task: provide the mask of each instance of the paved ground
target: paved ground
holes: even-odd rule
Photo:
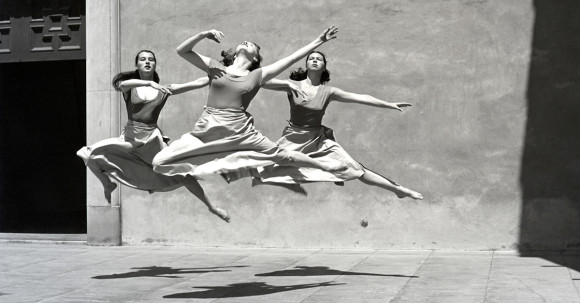
[[[318,250],[206,248],[149,246],[143,247],[102,247],[86,246],[80,241],[75,244],[53,244],[58,242],[17,243],[3,240],[0,244],[0,302],[350,302],[579,302],[580,253],[545,252],[528,257],[521,257],[515,252],[448,252],[442,251]]]

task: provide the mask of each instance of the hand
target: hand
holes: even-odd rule
[[[318,37],[323,43],[336,38],[336,33],[338,32],[338,28],[336,26],[332,25],[332,26],[328,28]]]
[[[289,88],[291,93],[293,93],[297,98],[301,98],[304,100],[301,102],[305,102],[307,97],[306,93],[298,86],[297,85],[293,83],[289,83]]]
[[[165,93],[171,95],[172,93],[171,89],[167,86],[163,85],[161,85],[152,81],[150,86],[153,88]]]
[[[174,84],[169,84],[171,85],[167,86],[168,90],[172,93],[177,89],[177,86]]]
[[[210,79],[215,80],[216,80],[223,77],[226,73],[225,70],[215,67],[210,67],[209,69],[208,76]]]
[[[392,104],[395,108],[396,109],[402,112],[402,108],[407,107],[409,107],[413,105],[409,103],[394,103]]]
[[[218,43],[222,42],[221,41],[225,36],[222,32],[214,29],[213,29],[206,32],[205,33],[206,38],[216,41]]]

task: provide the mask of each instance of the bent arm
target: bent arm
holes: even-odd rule
[[[266,89],[272,90],[289,92],[290,90],[290,85],[289,81],[285,80],[276,79],[274,78],[264,83],[262,87]]]
[[[295,52],[291,55],[277,61],[276,62],[262,68],[262,85],[273,78],[279,75],[283,71],[315,49],[324,43],[337,37],[335,35],[338,30],[336,27],[332,26],[327,29],[313,41]]]
[[[382,100],[366,94],[359,94],[355,93],[347,92],[333,86],[330,95],[331,100],[333,100],[345,103],[355,103],[377,107],[385,108],[394,109],[401,111],[401,107],[412,106],[408,103],[393,103]]]
[[[161,85],[153,81],[149,80],[134,79],[131,79],[123,81],[119,84],[119,88],[123,93],[127,93],[130,89],[138,87],[151,87],[166,93],[171,94],[171,92],[168,88],[167,86]]]
[[[271,79],[263,85],[263,88],[271,90],[282,91],[286,92],[289,95],[293,95],[298,98],[306,99],[306,93],[297,85],[287,80]]]
[[[171,84],[169,87],[173,94],[181,94],[181,93],[201,88],[207,86],[209,83],[209,78],[207,77],[202,77],[193,81],[181,84]]]
[[[207,73],[209,69],[210,58],[197,53],[191,49],[200,41],[206,38],[211,39],[219,43],[222,37],[223,37],[223,33],[215,30],[201,32],[194,36],[186,40],[180,45],[176,48],[176,52],[183,58],[195,66]]]

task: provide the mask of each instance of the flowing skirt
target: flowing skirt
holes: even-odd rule
[[[324,126],[306,127],[302,127],[291,124],[284,129],[282,137],[277,142],[281,149],[301,152],[313,158],[322,162],[339,161],[347,166],[347,170],[336,172],[328,172],[314,168],[296,167],[273,165],[258,169],[259,175],[259,182],[268,183],[282,183],[291,184],[313,182],[332,182],[339,183],[344,181],[356,179],[364,174],[363,166],[352,158],[335,140],[333,130]]]
[[[197,178],[209,174],[225,174],[238,171],[249,171],[250,169],[274,164],[279,150],[278,146],[264,136],[254,128],[254,121],[252,115],[241,109],[219,109],[206,107],[203,113],[196,123],[193,130],[174,142],[155,156],[153,163],[155,172],[170,176],[179,176],[191,175]]]
[[[169,191],[183,186],[183,177],[171,177],[158,174],[153,171],[152,161],[155,155],[167,146],[168,137],[164,136],[156,124],[148,124],[132,121],[128,121],[120,137],[103,140],[92,145],[81,148],[77,153],[91,170],[101,172],[127,186],[134,188],[151,192]]]

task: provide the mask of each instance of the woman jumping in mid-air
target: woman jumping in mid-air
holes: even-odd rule
[[[137,55],[135,59],[136,70],[117,74],[113,81],[115,89],[121,91],[126,104],[128,116],[128,121],[120,137],[103,140],[92,145],[81,148],[76,154],[84,160],[86,165],[103,184],[106,201],[111,202],[111,194],[118,185],[111,180],[112,178],[130,187],[151,192],[158,192],[169,191],[184,186],[207,206],[210,211],[226,221],[230,220],[227,212],[213,205],[206,196],[203,189],[194,178],[185,176],[167,176],[155,173],[152,164],[153,157],[160,151],[167,147],[167,139],[158,127],[157,122],[160,113],[172,91],[177,93],[202,87],[207,85],[207,79],[203,78],[184,84],[176,84],[169,87],[159,84],[159,77],[155,70],[157,62],[153,52],[146,50],[142,50]]]
[[[184,41],[177,49],[178,54],[195,66],[207,73],[210,80],[210,88],[207,103],[204,111],[191,132],[187,133],[157,154],[153,160],[154,171],[169,176],[193,176],[197,177],[207,174],[217,173],[221,174],[278,163],[282,165],[317,168],[326,171],[339,171],[347,168],[342,163],[318,161],[298,152],[281,149],[254,128],[253,117],[246,110],[252,100],[263,84],[276,76],[320,45],[336,37],[337,28],[333,26],[327,29],[314,40],[291,55],[267,66],[260,67],[261,60],[260,47],[254,43],[245,41],[236,47],[234,60],[228,67],[222,63],[194,52],[192,48],[200,41],[206,38],[219,42],[225,35],[217,30],[204,31]]]
[[[281,80],[275,79],[267,84],[265,88],[287,91],[291,112],[291,117],[288,126],[284,129],[282,138],[277,141],[280,147],[288,150],[299,151],[321,161],[343,163],[347,165],[346,171],[328,172],[310,168],[299,168],[276,165],[261,168],[257,181],[263,183],[275,183],[286,184],[327,181],[340,183],[349,180],[358,179],[366,184],[380,187],[393,192],[400,198],[408,197],[419,200],[423,198],[421,194],[398,184],[366,168],[352,158],[335,140],[332,129],[325,127],[322,123],[322,119],[330,102],[356,103],[402,111],[403,107],[412,106],[408,103],[390,103],[365,94],[357,94],[344,91],[338,88],[327,85],[331,75],[326,69],[326,57],[321,52],[315,51],[306,56],[306,71],[301,68],[291,73],[290,80]],[[294,94],[297,88],[302,90],[302,96]]]

